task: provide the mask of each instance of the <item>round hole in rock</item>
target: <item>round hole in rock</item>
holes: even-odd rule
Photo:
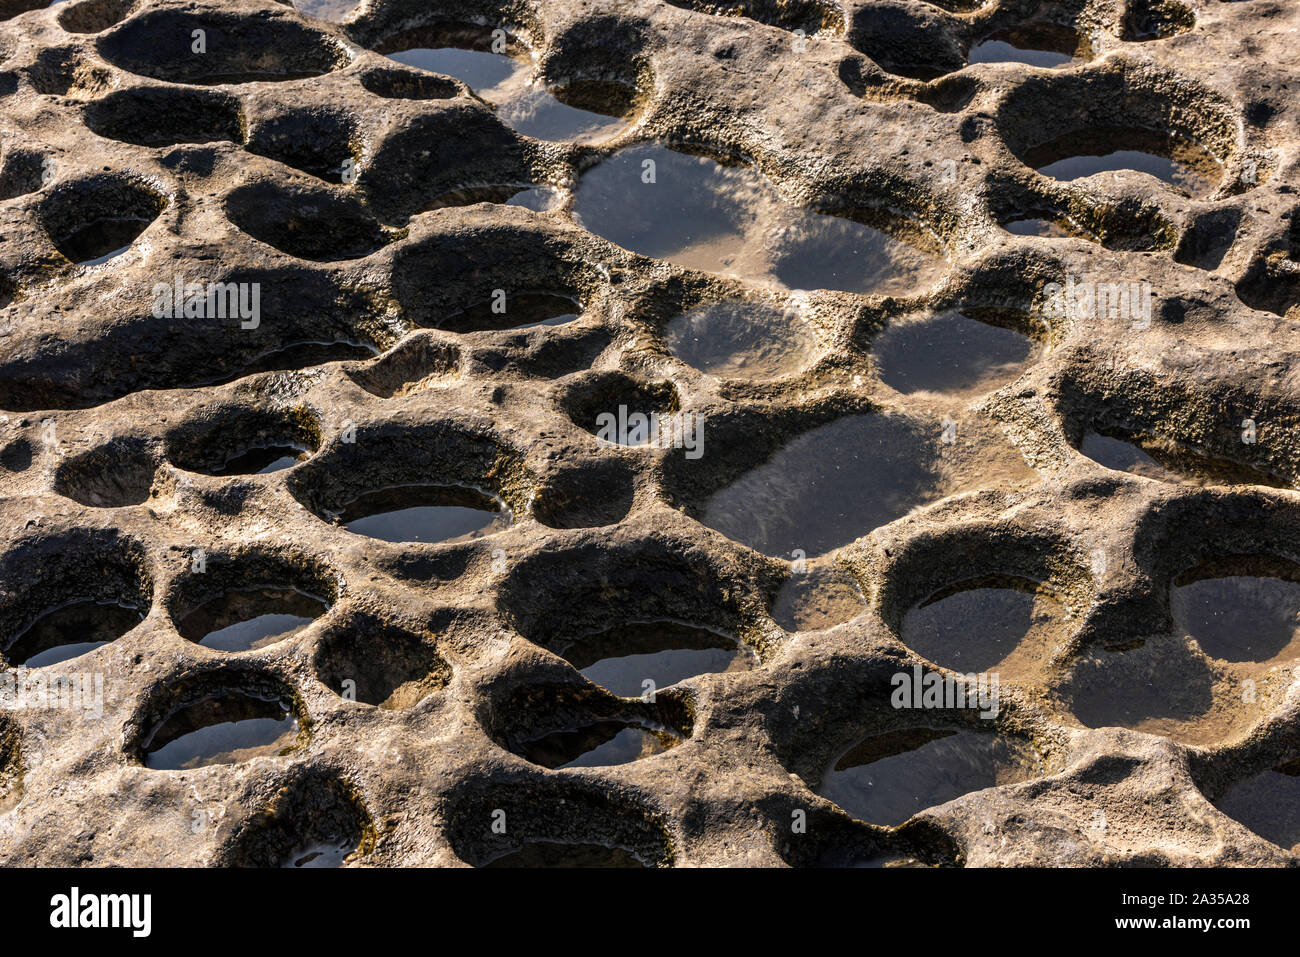
[[[546,212],[556,207],[559,202],[559,195],[556,190],[527,183],[505,183],[468,186],[448,190],[439,194],[420,208],[420,213],[441,209],[468,206],[482,203],[498,205],[518,206],[537,212]]]
[[[512,513],[503,500],[473,487],[462,485],[400,485],[369,492],[346,504],[338,514],[339,524],[352,533],[391,542],[451,543],[468,541],[503,530],[513,522]]]
[[[216,864],[225,867],[333,868],[351,863],[373,851],[376,828],[358,787],[330,769],[314,765],[300,765],[289,772],[289,780],[272,789],[270,799],[251,816],[219,854]]]
[[[489,102],[495,102],[493,95],[497,87],[520,75],[530,72],[527,49],[512,35],[507,33],[503,39],[494,35],[494,27],[467,23],[445,22],[401,32],[384,40],[374,49],[393,60],[406,66],[459,79]]]
[[[114,602],[79,597],[47,610],[3,646],[3,658],[9,665],[33,668],[69,661],[121,637],[137,626],[146,616],[137,606]]]
[[[158,770],[182,770],[206,766],[240,763],[257,757],[283,755],[297,744],[300,730],[298,719],[290,700],[234,689],[222,689],[174,710],[146,737],[141,746],[144,766]]]
[[[115,508],[142,504],[150,498],[157,465],[154,455],[140,442],[134,440],[116,441],[64,461],[55,472],[54,487],[56,492],[83,505],[99,508]]]
[[[102,174],[56,187],[40,204],[38,215],[56,249],[70,261],[84,265],[97,265],[124,253],[165,207],[167,201],[156,192],[133,179]]]
[[[702,674],[750,670],[757,665],[757,657],[745,646],[727,634],[697,625],[665,619],[624,623],[596,633],[580,636],[557,647],[558,653],[592,682],[621,697],[636,697]]]
[[[910,609],[903,618],[899,636],[910,649],[939,666],[964,674],[997,670],[1002,677],[1014,679],[1043,665],[1055,649],[1065,610],[1059,599],[1042,584],[1008,576],[989,576],[947,586]]]
[[[1002,227],[1012,235],[1042,238],[1077,238],[1083,235],[1064,219],[1049,213],[1038,215],[1028,215],[1007,220],[1001,223]]]
[[[1220,811],[1269,842],[1294,853],[1300,853],[1300,761],[1291,761],[1247,777],[1230,786],[1214,803]]]
[[[284,411],[250,410],[238,406],[204,411],[199,417],[172,430],[167,436],[168,456],[177,467],[188,471],[217,476],[268,474],[290,468],[310,457],[320,444],[320,430],[314,416],[300,409]]]
[[[386,98],[422,100],[452,98],[460,92],[460,88],[454,83],[443,78],[414,71],[378,68],[367,71],[360,78],[362,86],[371,93]]]
[[[1021,24],[1010,29],[998,31],[971,47],[968,56],[969,64],[988,63],[1017,63],[1046,68],[1058,68],[1091,59],[1093,53],[1091,44],[1071,28],[1047,22]]]
[[[595,722],[575,729],[558,731],[520,744],[515,748],[516,753],[535,764],[554,770],[589,767],[608,767],[628,764],[666,751],[680,743],[681,738],[666,729],[612,720]]]
[[[1258,470],[1243,463],[1210,456],[1163,437],[1104,427],[1097,430],[1088,429],[1083,433],[1078,447],[1081,453],[1106,468],[1169,483],[1183,482],[1196,485],[1259,485],[1290,489],[1292,484],[1284,479]]]
[[[30,467],[34,458],[34,451],[31,443],[24,439],[18,439],[4,446],[0,451],[0,466],[10,472],[16,473],[24,471]]]
[[[181,635],[188,640],[215,650],[237,652],[260,648],[286,639],[300,631],[329,610],[330,604],[324,599],[292,587],[280,585],[261,585],[229,590],[195,607],[178,620],[177,627]]]
[[[254,18],[238,12],[166,9],[144,12],[95,41],[99,54],[114,65],[133,73],[170,82],[207,85],[278,82],[319,76],[344,66],[350,60],[345,49],[331,38],[298,22],[294,16],[268,10]],[[193,49],[195,29],[202,29],[206,52],[197,56]]]
[[[533,515],[540,523],[552,528],[584,528],[611,525],[621,521],[631,509],[635,495],[635,477],[630,468],[619,462],[601,458],[583,462],[574,462],[575,466],[552,477],[538,490],[533,503]]]
[[[814,360],[817,352],[817,339],[795,307],[781,308],[773,304],[733,301],[699,306],[672,319],[663,332],[664,343],[672,354],[696,369],[719,378],[731,378],[752,381],[769,381],[798,373]]]
[[[260,121],[249,132],[245,148],[250,152],[273,159],[331,183],[342,183],[349,163],[355,169],[359,147],[359,136],[352,114],[343,110],[313,108],[287,111]]]
[[[1191,198],[1205,198],[1215,190],[1223,177],[1223,169],[1217,158],[1199,145],[1177,136],[1137,127],[1096,127],[1091,129],[1072,132],[1042,144],[1026,152],[1022,160],[1045,176],[1060,181],[1068,182],[1106,172],[1135,171],[1152,176]]]
[[[359,618],[332,631],[318,645],[314,660],[316,672],[322,683],[347,699],[389,710],[399,710],[413,707],[433,692],[446,685],[450,677],[450,668],[439,654],[432,636],[417,634],[367,618]]]
[[[87,265],[96,265],[122,254],[163,210],[167,201],[152,189],[133,180],[108,174],[101,174],[88,179],[70,182],[57,187],[42,202],[38,210],[40,220],[58,251],[71,262]]]
[[[913,727],[870,736],[837,758],[827,770],[817,792],[859,820],[875,825],[898,826],[919,812],[981,789],[1027,781],[1042,773],[1042,760],[1028,744],[992,733]]]
[[[349,260],[365,257],[385,245],[389,239],[387,232],[354,197],[323,189],[287,189],[270,182],[260,182],[237,188],[227,197],[225,207],[227,218],[243,232],[292,256],[320,262]]]
[[[841,32],[844,25],[844,16],[839,4],[828,0],[666,0],[672,5],[683,9],[711,15],[741,17],[789,31],[810,35],[820,31]]]
[[[105,30],[124,19],[135,5],[135,0],[84,0],[69,6],[58,15],[58,24],[65,30],[72,33],[97,33]]]
[[[692,268],[795,289],[832,289],[857,293],[906,294],[935,283],[949,269],[936,240],[923,227],[883,209],[856,208],[823,214],[789,204],[757,171],[729,160],[674,150],[658,143],[628,147],[583,173],[575,197],[573,215],[583,227],[631,251]]]
[[[42,187],[43,166],[46,158],[34,151],[19,149],[6,150],[0,162],[0,201],[8,200],[37,191]],[[0,302],[5,302],[12,297],[12,291],[8,290],[5,297],[0,297]]]
[[[871,342],[872,358],[882,380],[892,388],[905,394],[927,392],[945,395],[980,394],[991,392],[1015,380],[1044,352],[1043,348],[1017,329],[987,321],[999,318],[996,314],[981,310],[950,310],[916,321],[892,324]]]
[[[699,509],[699,521],[732,539],[771,556],[789,557],[798,551],[809,557],[825,554],[903,516],[917,508],[969,489],[1000,486],[1021,486],[1034,475],[1001,433],[965,419],[954,444],[941,446],[942,423],[922,423],[896,414],[852,414],[810,429],[786,441],[766,459],[708,496]],[[680,462],[683,471],[711,466],[707,455],[694,464]],[[716,448],[727,437],[712,438]]]
[[[514,330],[560,325],[576,320],[583,310],[580,302],[572,296],[552,292],[538,291],[497,296],[448,317],[437,324],[436,328],[461,333],[510,329]]]
[[[1248,556],[1187,571],[1173,579],[1170,597],[1170,611],[1177,633],[1194,639],[1207,656],[1224,661],[1262,663],[1300,658],[1300,566],[1262,556]]]
[[[643,383],[619,373],[611,373],[578,385],[562,398],[561,405],[576,425],[597,436],[605,444],[636,447],[647,446],[671,433],[671,422],[667,421],[679,408],[677,392],[671,383],[666,381]]]
[[[238,142],[242,139],[242,119],[238,100],[215,91],[146,87],[115,92],[92,102],[86,107],[85,122],[92,131],[107,138],[145,146],[156,146],[223,141]]]
[[[1127,42],[1142,42],[1161,39],[1188,31],[1195,25],[1196,19],[1193,9],[1178,0],[1128,0],[1121,23],[1120,35]]]

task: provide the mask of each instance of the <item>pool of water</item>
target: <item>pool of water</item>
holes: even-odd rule
[[[1266,840],[1286,850],[1300,853],[1300,762],[1289,762],[1249,777],[1232,786],[1214,802],[1216,807],[1226,815]]]
[[[532,763],[553,769],[617,766],[630,763],[664,752],[679,743],[679,739],[666,731],[631,725],[616,721],[605,721],[572,730],[560,731],[526,743],[515,750]]]
[[[722,163],[713,158],[678,152],[658,144],[643,144],[620,151],[584,173],[575,194],[573,214],[582,226],[630,251],[697,269],[789,289],[829,289],[865,294],[912,295],[936,283],[949,269],[935,238],[917,225],[879,211],[852,210],[853,218],[810,211],[785,201],[766,179],[748,166]]]
[[[501,500],[468,486],[412,485],[382,489],[363,495],[345,506],[339,515],[339,521],[345,529],[356,534],[391,542],[418,542],[422,543],[463,542],[504,529],[512,522],[511,512]]]
[[[124,604],[80,598],[46,611],[4,647],[3,657],[8,664],[32,668],[55,664],[79,657],[126,634],[143,620],[144,616],[138,608]]]
[[[312,451],[305,446],[295,445],[267,445],[251,447],[231,457],[209,474],[219,476],[257,474],[268,474],[287,469],[310,457]]]
[[[666,347],[673,355],[702,372],[721,378],[767,381],[798,373],[816,358],[818,341],[795,308],[782,308],[769,304],[735,301],[700,306],[672,319],[665,328],[663,336]]]
[[[990,427],[976,421],[955,424],[952,444],[944,443],[942,422],[924,423],[889,414],[865,414],[844,417],[796,436],[767,460],[709,497],[700,512],[700,521],[728,537],[768,555],[789,558],[798,550],[808,558],[825,554],[903,516],[915,509],[968,489],[1027,484],[1035,477],[1016,451]]]
[[[946,588],[910,609],[903,618],[900,637],[910,649],[937,665],[962,674],[996,671],[1002,679],[1015,679],[1043,665],[1054,650],[1065,611],[1058,601],[1035,583],[1017,578],[974,580]]]
[[[1025,781],[1039,774],[1039,764],[1030,750],[991,733],[914,728],[869,737],[836,760],[824,777],[818,792],[857,819],[876,825],[896,826],[923,810],[985,788]]]
[[[156,730],[145,747],[145,765],[151,769],[170,770],[190,769],[203,766],[240,763],[260,756],[274,756],[295,744],[299,729],[297,720],[287,703],[238,692],[230,692],[199,701],[174,713]]]
[[[976,319],[954,309],[922,320],[892,324],[871,343],[871,354],[881,379],[892,388],[902,393],[929,392],[944,395],[980,394],[993,391],[1017,379],[1044,351],[1042,347],[1020,332]]]
[[[705,628],[664,620],[622,624],[608,630],[578,638],[559,652],[588,679],[616,695],[636,698],[651,690],[661,690],[688,678],[708,673],[749,670],[757,664],[756,657],[731,637]]]
[[[185,615],[177,624],[183,638],[212,649],[231,652],[245,651],[266,646],[288,638],[329,610],[329,604],[323,599],[291,587],[275,586],[262,586],[229,591],[202,604]]]
[[[1204,198],[1213,192],[1222,177],[1222,168],[1210,153],[1186,140],[1138,128],[1103,128],[1068,134],[1033,149],[1025,158],[1026,162],[1044,175],[1060,181],[1072,181],[1104,172],[1121,171],[1138,171],[1154,177],[1192,198]]]
[[[1265,662],[1289,660],[1300,656],[1300,584],[1278,578],[1246,575],[1231,575],[1174,583],[1170,597],[1171,614],[1178,633],[1192,637],[1206,654],[1213,658],[1231,662]]]
[[[494,37],[492,29],[466,24],[446,24],[389,40],[387,57],[404,65],[460,79],[485,101],[495,106],[498,117],[521,134],[543,140],[594,144],[607,140],[626,127],[635,109],[635,91],[624,84],[604,81],[576,81],[548,86],[534,81],[534,67],[526,48],[510,37]]]

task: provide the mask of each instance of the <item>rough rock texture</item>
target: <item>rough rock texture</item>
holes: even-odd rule
[[[1297,860],[1211,805],[1232,783],[1300,755],[1300,693],[1285,664],[1260,671],[1258,701],[1243,703],[1236,672],[1170,633],[1170,583],[1187,570],[1243,554],[1300,562],[1300,307],[1300,234],[1296,222],[1300,8],[1280,0],[1067,0],[1063,3],[775,0],[742,3],[368,0],[338,23],[273,3],[81,0],[50,6],[5,0],[0,28],[0,632],[9,635],[73,594],[144,605],[142,625],[65,667],[104,675],[103,717],[34,707],[1,712],[0,864],[273,864],[294,847],[348,829],[360,837],[355,866],[478,864],[530,840],[616,844],[660,865],[807,865],[916,860],[933,864],[1287,864]],[[713,379],[672,358],[660,338],[663,322],[688,304],[725,296],[789,296],[629,253],[579,228],[567,213],[482,203],[420,211],[452,191],[499,182],[550,184],[567,197],[580,172],[626,144],[657,139],[728,157],[761,172],[790,201],[818,209],[889,209],[935,236],[950,267],[941,282],[901,298],[812,291],[804,299],[818,354],[800,373],[764,383]],[[1032,744],[1042,763],[1033,779],[970,793],[890,829],[858,822],[815,792],[827,766],[863,737],[919,721],[890,707],[891,676],[923,661],[898,638],[904,612],[945,585],[993,574],[1017,574],[1053,589],[1070,613],[1049,654],[1003,690],[994,733]],[[882,411],[1004,434],[1027,464],[1022,477],[936,501],[810,564],[813,572],[851,574],[866,603],[825,630],[786,631],[773,616],[793,565],[736,544],[698,521],[706,499],[797,433],[847,413]],[[462,84],[401,67],[374,51],[397,33],[441,19],[507,26],[531,48],[543,79],[592,78],[635,85],[642,99],[634,123],[598,149],[519,137]],[[1046,355],[1014,383],[961,405],[909,403],[879,380],[870,343],[890,323],[957,306],[1039,317]],[[761,656],[753,671],[700,675],[646,702],[611,697],[552,652],[563,634],[592,631],[614,619],[683,619],[734,633]],[[143,738],[180,704],[239,689],[290,699],[301,724],[298,747],[281,756],[184,771],[152,771],[140,762]],[[471,484],[499,495],[514,512],[510,529],[457,545],[395,545],[350,534],[326,519],[362,491],[419,481]],[[1218,181],[1194,198],[1133,172],[1058,183],[1025,164],[1049,141],[1114,126],[1181,138],[1208,156]],[[325,596],[332,610],[290,639],[251,652],[223,653],[182,639],[175,620],[206,588],[273,579]],[[619,767],[547,771],[511,751],[509,743],[596,719],[654,720],[687,736],[675,749]],[[581,420],[599,398],[643,397],[667,380],[677,407],[706,415],[710,454],[691,462],[677,449],[603,448]],[[1106,469],[1076,451],[1085,431],[1120,432],[1276,478],[1275,487],[1161,482]],[[563,289],[584,303],[580,321],[536,330],[460,332],[428,327],[498,287]],[[964,62],[971,42],[1044,16],[1090,40],[1092,58],[1061,70]],[[261,322],[153,317],[153,285],[185,280],[261,283]],[[1150,282],[1156,298],[1152,323],[1052,310],[1048,283]],[[198,467],[267,435],[310,443],[310,461],[266,476],[213,477]],[[75,265],[58,246],[97,216],[149,221],[128,252],[100,266]],[[257,372],[259,358],[302,341],[363,343],[380,352],[289,369]],[[344,699],[335,679],[369,667],[375,684],[411,679],[398,708]],[[1130,698],[1126,721],[1082,720],[1079,697],[1100,685]],[[1016,237],[999,226],[1021,213],[1069,220],[1076,236]],[[980,723],[968,710],[927,714],[924,723],[958,729]],[[189,54],[197,28],[207,31],[207,55]]]

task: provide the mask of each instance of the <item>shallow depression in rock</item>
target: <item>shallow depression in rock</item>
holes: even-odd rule
[[[938,281],[948,268],[936,240],[918,225],[878,210],[854,209],[837,216],[803,209],[785,201],[768,181],[749,167],[676,151],[657,143],[626,148],[583,174],[575,197],[574,216],[582,226],[628,250],[693,268],[796,289],[830,289],[865,294],[905,295],[918,292]]]
[[[950,394],[990,392],[1018,378],[1043,351],[1035,342],[1017,331],[979,320],[954,309],[923,320],[891,325],[871,343],[871,353],[883,382],[902,393],[927,392]]]
[[[1213,658],[1234,662],[1265,662],[1300,657],[1300,583],[1277,578],[1248,575],[1231,575],[1175,582],[1170,598],[1171,613],[1178,632],[1192,637],[1206,654]]]
[[[339,521],[349,532],[391,542],[454,542],[465,541],[498,531],[508,526],[512,520],[511,512],[500,499],[468,486],[452,485],[408,485],[383,489],[363,495],[345,506],[339,515]]]
[[[215,650],[235,652],[259,648],[285,639],[305,627],[329,609],[329,604],[323,599],[291,587],[263,586],[231,590],[200,605],[184,616],[178,623],[178,631],[188,640]]]
[[[673,355],[695,368],[716,377],[766,381],[799,372],[815,358],[817,342],[815,337],[796,309],[784,309],[768,304],[737,301],[700,306],[674,318],[664,330],[664,343]]]
[[[602,632],[580,637],[561,649],[560,653],[588,679],[614,694],[625,697],[641,696],[649,690],[662,689],[700,674],[748,670],[758,663],[752,652],[727,635],[701,627],[667,620],[623,624]]]
[[[703,505],[699,520],[728,537],[766,554],[785,558],[823,555],[907,514],[913,509],[967,489],[1023,482],[1034,477],[1021,458],[997,433],[974,423],[955,425],[955,442],[943,443],[941,423],[925,424],[889,414],[850,415],[810,430],[792,439],[763,463],[712,495]]]
[[[939,666],[964,674],[997,670],[1001,678],[1014,678],[1043,663],[1051,653],[1064,610],[1060,603],[1039,584],[1008,577],[972,580],[941,590],[905,613],[900,638],[912,650]]]
[[[203,699],[175,712],[154,732],[144,746],[144,762],[147,767],[162,770],[179,770],[211,765],[239,763],[260,756],[276,756],[293,746],[298,734],[298,722],[287,702],[233,691]]]
[[[9,664],[33,668],[71,660],[121,637],[141,622],[144,616],[137,607],[121,603],[84,599],[71,601],[45,612],[3,648],[3,657]]]
[[[1038,763],[1027,746],[1010,744],[1003,738],[991,733],[914,728],[871,736],[842,755],[827,771],[818,792],[857,819],[876,825],[897,826],[921,811],[977,790],[1029,780],[1039,772]]]

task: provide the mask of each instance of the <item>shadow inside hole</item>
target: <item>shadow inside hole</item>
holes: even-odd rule
[[[1205,198],[1215,191],[1223,177],[1223,169],[1217,158],[1198,144],[1178,136],[1138,127],[1097,127],[1091,129],[1071,132],[1026,151],[1021,158],[1028,165],[1047,177],[1067,182],[1109,171],[1137,171],[1153,176],[1189,198]]]
[[[534,841],[482,863],[481,868],[645,868],[650,866],[632,851],[618,847],[609,847],[597,844],[538,841]]]
[[[1286,850],[1300,853],[1300,761],[1291,761],[1248,777],[1231,786],[1213,803],[1221,812],[1264,839]]]
[[[1200,486],[1231,485],[1259,485],[1278,488],[1292,488],[1291,482],[1242,463],[1206,455],[1168,439],[1107,428],[1085,431],[1078,447],[1081,453],[1106,468],[1169,483],[1187,483]]]
[[[262,648],[291,637],[329,610],[330,604],[324,599],[289,586],[263,585],[228,590],[192,609],[178,621],[177,628],[183,638],[218,651],[237,652]]]
[[[338,516],[339,524],[352,533],[391,542],[452,543],[468,541],[503,530],[514,522],[512,512],[499,497],[466,485],[401,485],[369,492],[344,505]]]
[[[1041,584],[1008,576],[988,576],[954,584],[937,592],[909,610],[902,621],[900,637],[910,649],[939,666],[964,674],[984,672],[996,667],[1003,677],[1016,677],[1050,657],[1064,614],[1064,606]]]
[[[596,633],[580,636],[558,647],[557,652],[592,682],[620,697],[634,697],[671,686],[679,682],[702,674],[751,670],[757,666],[757,656],[733,637],[706,627],[670,620],[654,620],[623,623]]]
[[[145,617],[141,609],[131,604],[82,598],[72,600],[43,612],[34,622],[3,646],[3,658],[9,665],[33,668],[69,661],[123,636],[137,626]]]
[[[299,722],[290,703],[282,698],[262,696],[232,689],[198,700],[171,713],[142,743],[143,760],[146,767],[157,770],[181,770],[207,766],[239,763],[263,756],[281,756],[296,746],[299,733]]]
[[[590,767],[609,767],[627,764],[665,752],[680,743],[680,737],[665,728],[656,727],[616,720],[590,723],[576,729],[556,731],[542,737],[518,743],[512,750],[532,763],[554,770]]]
[[[1300,658],[1300,566],[1262,557],[1248,557],[1188,571],[1175,578],[1170,591],[1170,611],[1177,633],[1191,637],[1208,656],[1225,661],[1262,663]]]
[[[857,819],[876,825],[897,826],[923,810],[985,788],[1023,782],[1042,774],[1042,761],[1029,745],[992,733],[916,727],[870,736],[840,756],[826,772],[818,792]]]
[[[413,707],[433,692],[446,685],[450,677],[450,668],[441,657],[431,636],[415,634],[368,618],[359,618],[326,634],[318,646],[314,659],[317,675],[323,683],[344,698],[388,710],[399,710]]]
[[[583,309],[577,299],[569,295],[543,292],[526,292],[496,297],[449,316],[437,324],[436,328],[459,333],[513,329],[529,329],[544,326],[557,326],[576,320]]]

